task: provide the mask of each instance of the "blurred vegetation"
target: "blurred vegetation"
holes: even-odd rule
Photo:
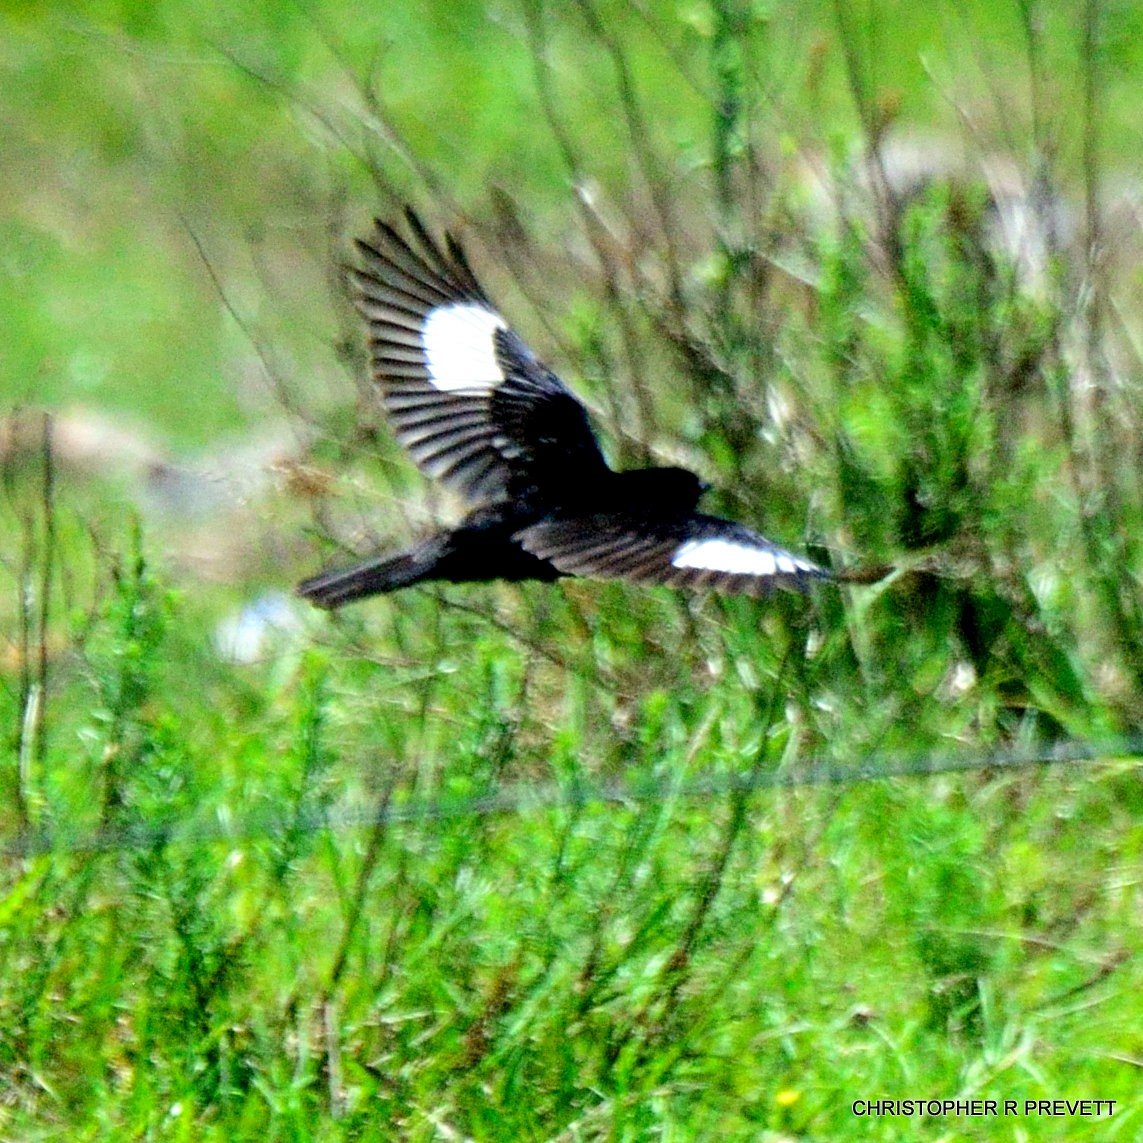
[[[200,6],[160,4],[9,5],[0,17],[1,183],[0,348],[3,669],[0,673],[0,1134],[11,1139],[462,1139],[1133,1138],[1139,1134],[1143,655],[1139,133],[1143,14],[1135,4],[647,3]],[[592,406],[614,462],[682,461],[713,482],[712,506],[840,570],[893,565],[884,581],[756,602],[584,582],[418,589],[324,618],[288,599],[291,583],[342,552],[398,543],[449,511],[389,440],[364,376],[362,338],[339,271],[372,213],[394,216],[405,200],[459,234],[504,312]],[[855,1098],[1116,1099],[1110,1119],[856,1117]]]

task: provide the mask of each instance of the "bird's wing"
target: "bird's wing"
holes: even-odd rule
[[[716,590],[732,594],[765,595],[776,587],[805,591],[812,580],[829,578],[829,573],[804,558],[786,551],[745,526],[702,514],[655,521],[625,514],[607,514],[573,518],[550,518],[522,530],[514,537],[527,551],[550,562],[559,571],[576,576],[623,579],[631,582]]]
[[[358,307],[368,322],[373,372],[398,441],[407,449],[423,472],[462,492],[472,503],[487,503],[518,496],[556,478],[575,481],[577,465],[606,468],[581,404],[560,380],[541,363],[495,309],[475,277],[459,244],[449,235],[442,251],[410,209],[406,214],[413,239],[407,240],[392,226],[379,220],[370,241],[358,241],[362,265],[353,271]]]

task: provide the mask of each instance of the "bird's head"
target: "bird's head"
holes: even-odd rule
[[[659,510],[668,507],[679,512],[693,511],[704,492],[708,490],[709,485],[691,471],[676,466],[669,466],[626,471],[621,474],[624,491],[632,506],[643,505]]]
[[[710,484],[694,473],[681,467],[671,466],[659,469],[660,479],[682,501],[686,501],[692,509],[697,505],[698,501],[710,488]]]

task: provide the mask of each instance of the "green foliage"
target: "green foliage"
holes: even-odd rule
[[[32,1139],[693,1139],[1132,1138],[1140,1132],[1138,866],[1143,857],[1137,731],[1143,711],[1142,501],[1135,279],[1067,235],[1101,198],[1102,153],[1059,64],[1084,34],[1096,44],[1083,83],[1104,85],[1109,142],[1137,123],[1137,35],[1123,5],[1095,5],[1099,28],[1033,5],[855,9],[842,5],[497,5],[244,7],[231,20],[172,2],[81,6],[66,20],[17,6],[5,15],[6,188],[15,207],[4,228],[4,392],[61,408],[54,432],[26,414],[1,425],[4,648],[0,707],[0,1135]],[[382,214],[411,196],[433,221],[461,219],[479,272],[523,331],[599,408],[617,460],[680,452],[719,488],[713,505],[844,571],[884,561],[893,573],[768,600],[697,598],[599,583],[424,588],[313,620],[280,600],[281,626],[258,624],[268,597],[336,550],[417,531],[403,507],[426,493],[346,374],[361,371],[360,335],[332,269],[378,195]],[[855,1098],[1117,1099],[1112,1119],[858,1117]],[[981,162],[932,161],[918,179],[894,167],[896,118],[929,121],[952,91]],[[932,44],[948,36],[994,85],[995,139],[960,87],[931,82]],[[76,439],[76,406],[132,413],[172,447],[111,438],[116,464]],[[297,449],[273,460],[280,487],[244,491],[238,444],[270,425]],[[1036,162],[1018,188],[988,175],[998,149]],[[1063,742],[1086,764],[1012,767],[1004,758],[1044,759]],[[1027,61],[1027,94],[988,57]],[[249,621],[260,634],[252,656],[232,633]],[[183,454],[213,444],[206,478]]]

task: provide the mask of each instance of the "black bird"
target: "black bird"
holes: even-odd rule
[[[368,322],[373,373],[397,438],[425,473],[458,491],[472,507],[460,525],[395,554],[381,555],[345,569],[326,571],[299,584],[298,592],[320,608],[335,609],[351,601],[427,581],[552,580],[568,574],[763,596],[775,586],[800,589],[829,573],[742,525],[695,511],[706,485],[693,473],[673,466],[614,473],[606,464],[589,426],[585,408],[506,323],[479,284],[459,243],[449,234],[442,250],[411,209],[405,210],[411,239],[380,220],[370,241],[357,241],[362,267],[352,271],[359,310]]]

